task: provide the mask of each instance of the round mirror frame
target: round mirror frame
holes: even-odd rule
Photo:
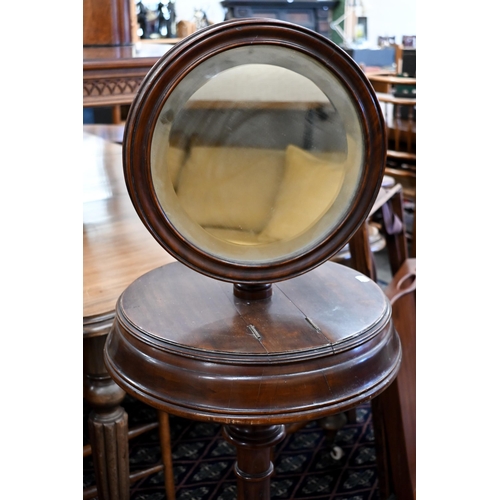
[[[345,246],[367,217],[379,191],[385,169],[386,141],[384,119],[375,92],[361,69],[342,49],[320,34],[294,24],[270,19],[243,19],[223,22],[198,31],[177,44],[158,61],[145,78],[131,107],[125,128],[123,148],[124,175],[130,197],[139,217],[159,244],[175,258],[189,267],[207,276],[232,283],[262,284],[280,281],[300,275],[323,263]],[[251,265],[225,260],[202,250],[186,239],[171,223],[157,199],[151,173],[151,148],[153,132],[163,106],[171,93],[191,69],[214,55],[227,50],[257,44],[285,47],[303,53],[319,63],[337,78],[343,85],[357,111],[364,140],[365,155],[363,171],[356,192],[343,220],[317,244],[297,256]]]

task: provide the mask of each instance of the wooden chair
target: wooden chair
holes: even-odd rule
[[[415,221],[416,203],[416,78],[412,77],[388,75],[367,75],[375,89],[384,89],[376,92],[385,117],[388,144],[386,166],[385,172],[403,186],[403,192],[405,208],[412,210]],[[416,227],[413,223],[413,230],[408,233],[408,240],[411,245],[411,256],[415,257],[415,247]]]
[[[395,51],[395,57],[394,57],[396,69],[396,74],[401,75],[412,77],[415,77],[416,73],[416,47],[406,47],[402,44],[393,44],[392,46]]]
[[[402,363],[398,376],[386,391],[372,401],[372,409],[377,457],[380,492],[381,498],[387,499],[394,495],[399,500],[415,500],[416,496],[416,259],[407,259],[403,264],[386,291],[393,308],[393,319],[401,340],[403,351]]]
[[[389,200],[402,189],[400,185],[396,185],[395,180],[385,175],[379,193],[375,202],[366,221],[350,241],[339,253],[332,257],[332,261],[341,263],[354,268],[368,276],[375,281],[377,281],[376,269],[373,254],[385,248],[387,244],[383,228],[372,219],[377,212],[388,203],[393,203]],[[388,210],[392,211],[392,204],[390,204]]]
[[[367,75],[375,88],[380,88],[381,83],[386,86],[386,92],[376,92],[385,117],[388,142],[386,174],[390,175],[403,185],[405,199],[415,202],[416,198],[416,78],[392,75]]]
[[[372,247],[370,243],[369,233],[369,226],[375,215],[380,215],[381,233],[385,239],[391,271],[393,275],[397,272],[402,264],[408,257],[408,245],[404,222],[403,189],[399,182],[386,187],[382,186],[376,200],[366,221],[348,243],[351,255],[350,266],[376,281],[377,276]]]
[[[378,94],[379,101],[382,103],[386,120],[388,143],[386,173],[392,176],[399,182],[404,183],[406,197],[414,200],[416,196],[416,97],[400,97],[389,94]]]
[[[397,74],[401,74],[403,70],[403,49],[404,51],[402,44],[394,44],[393,47],[395,51],[395,56],[396,72]]]
[[[409,253],[405,232],[400,223],[403,219],[403,198],[401,184],[388,189],[382,188],[371,213],[382,210],[382,230],[386,239],[390,266],[394,277],[385,290],[393,309],[393,320],[400,337],[403,349],[403,358],[401,368],[396,379],[386,391],[372,401],[372,409],[381,499],[388,500],[393,494],[399,500],[415,500],[416,496],[416,263],[415,257],[416,234],[414,217],[411,249]],[[367,224],[366,222],[354,236],[349,244],[353,258],[352,266],[375,280],[376,272],[368,239]],[[347,418],[353,418],[352,414]]]

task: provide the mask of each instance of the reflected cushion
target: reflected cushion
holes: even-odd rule
[[[167,146],[162,149],[163,150],[155,151],[152,155],[152,176],[154,180],[155,189],[160,200],[162,202],[165,194],[175,188],[177,184],[178,176],[180,169],[184,162],[186,157],[186,152],[183,148]]]
[[[285,174],[273,208],[271,219],[261,234],[263,239],[286,240],[299,235],[308,229],[322,217],[333,204],[343,184],[345,173],[345,162],[340,160],[347,156],[335,153],[329,158],[323,154],[319,157],[293,145],[289,145],[286,150],[285,167]]]
[[[204,227],[235,229],[242,231],[260,232],[267,222],[283,175],[285,160],[285,152],[281,150],[235,147],[194,146],[179,175],[177,193],[180,202],[184,209],[194,221]]]

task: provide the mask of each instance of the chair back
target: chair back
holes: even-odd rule
[[[412,164],[416,164],[416,97],[402,97],[392,94],[382,94],[378,93],[378,99],[382,106],[386,124],[388,143],[387,159],[399,162],[408,162]]]
[[[387,140],[387,157],[385,173],[393,177],[403,185],[405,199],[415,201],[416,197],[416,77],[412,77],[393,75],[367,75],[375,89],[384,87],[384,92],[377,91],[377,96],[381,105],[385,121]]]

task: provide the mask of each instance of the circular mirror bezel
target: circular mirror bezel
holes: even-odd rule
[[[200,30],[177,44],[158,61],[144,79],[129,112],[124,134],[123,155],[125,181],[133,204],[141,220],[155,238],[174,258],[202,274],[221,280],[236,283],[271,283],[298,276],[328,260],[347,243],[366,218],[375,200],[382,181],[385,166],[386,144],[384,120],[375,92],[361,69],[342,49],[326,38],[306,28],[285,22],[268,19],[246,19],[228,21]],[[188,240],[173,226],[157,198],[151,173],[151,148],[153,133],[162,108],[171,93],[191,69],[214,55],[230,49],[257,44],[285,47],[302,53],[319,63],[343,84],[357,111],[364,140],[365,163],[357,190],[344,218],[320,241],[297,256],[255,264],[230,261],[204,251]]]

